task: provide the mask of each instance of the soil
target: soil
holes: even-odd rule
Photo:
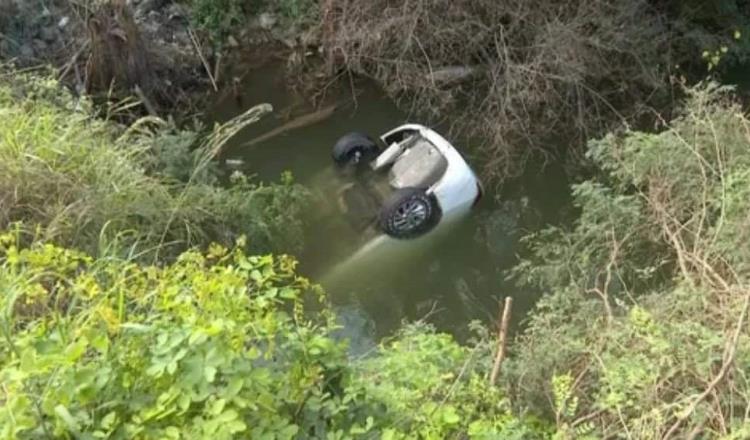
[[[210,44],[207,37],[190,26],[189,11],[184,4],[169,0],[111,0],[108,5],[92,11],[67,0],[44,0],[41,13],[39,3],[22,0],[0,0],[0,63],[9,62],[20,68],[49,65],[58,69],[60,79],[77,92],[109,97],[121,98],[134,95],[145,102],[142,113],[173,113],[175,109],[189,114],[201,95],[231,87],[236,75],[229,68],[235,58],[251,53],[258,61],[270,55],[295,60],[294,53],[311,38],[295,29],[284,28],[271,13],[263,13],[252,19],[239,31],[228,37],[220,51]]]

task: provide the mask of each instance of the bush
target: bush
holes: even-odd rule
[[[191,20],[194,26],[208,33],[215,44],[221,44],[238,25],[243,21],[244,15],[242,8],[243,0],[191,0],[189,5]]]
[[[40,244],[20,249],[13,234],[5,234],[0,247],[0,284],[6,294],[1,298],[3,335],[1,371],[4,404],[0,412],[1,438],[69,437],[150,438],[233,438],[239,433],[255,437],[294,438],[298,432],[319,432],[313,421],[355,417],[340,410],[341,396],[331,396],[329,390],[345,357],[341,346],[324,336],[332,324],[323,313],[315,322],[305,317],[302,307],[303,292],[310,290],[309,282],[293,275],[294,261],[287,257],[250,257],[214,245],[206,256],[196,252],[183,253],[172,266],[143,266],[115,258],[96,260],[78,252]]]
[[[103,233],[110,237],[119,236],[121,245],[154,251],[164,245],[173,255],[192,245],[206,245],[213,240],[228,244],[241,235],[247,235],[253,248],[259,251],[279,250],[298,251],[302,243],[302,220],[307,193],[287,176],[280,184],[262,185],[239,178],[227,188],[215,186],[216,177],[211,171],[211,157],[226,137],[253,118],[218,128],[204,146],[192,146],[199,134],[165,128],[161,121],[144,120],[124,129],[111,122],[92,118],[89,104],[84,100],[75,100],[51,80],[21,75],[4,75],[10,81],[0,86],[0,227],[20,220],[29,226],[42,226],[45,237],[96,253]]]
[[[0,395],[0,438],[229,438],[403,438],[443,439],[467,435],[471,438],[534,438],[544,432],[532,423],[521,422],[510,415],[500,392],[488,386],[483,374],[485,344],[472,348],[458,346],[449,336],[436,334],[430,328],[410,327],[371,358],[348,361],[343,344],[330,338],[334,322],[321,291],[293,273],[295,262],[288,257],[246,256],[240,251],[211,245],[207,253],[186,252],[169,265],[146,266],[110,255],[96,260],[82,253],[39,242],[24,247],[18,232],[0,234],[0,332],[0,379],[3,385]]]
[[[625,435],[635,438],[741,438],[746,435],[748,423],[744,411],[750,407],[750,388],[744,377],[750,366],[750,339],[746,331],[750,294],[747,288],[750,256],[745,241],[750,201],[748,197],[750,161],[748,129],[750,121],[730,98],[729,90],[715,85],[703,85],[687,91],[688,98],[679,115],[660,133],[625,131],[591,143],[589,153],[602,170],[601,176],[576,186],[575,196],[582,213],[573,230],[551,229],[530,238],[534,255],[515,269],[517,280],[540,286],[550,294],[541,300],[505,369],[506,385],[519,408],[533,408],[555,418],[559,432],[571,437],[578,431],[603,439]],[[554,381],[565,376],[572,378],[565,387],[566,405],[545,405],[541,402],[556,402]]]

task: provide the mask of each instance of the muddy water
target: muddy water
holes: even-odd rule
[[[242,170],[263,180],[276,180],[283,171],[291,171],[297,180],[312,189],[317,198],[304,253],[299,255],[301,272],[324,285],[339,312],[356,349],[392,332],[404,321],[425,319],[441,329],[463,337],[467,335],[468,322],[477,319],[487,322],[497,317],[499,301],[509,294],[514,297],[514,323],[518,325],[537,297],[537,293],[519,290],[502,275],[516,260],[519,235],[557,221],[570,203],[563,172],[553,168],[530,170],[520,179],[507,187],[502,194],[487,194],[471,216],[450,227],[416,240],[393,240],[369,230],[362,231],[352,227],[337,208],[336,191],[343,183],[332,166],[330,152],[337,138],[349,131],[362,131],[376,136],[404,122],[422,122],[404,114],[373,85],[360,82],[356,84],[356,100],[349,89],[333,99],[343,104],[332,116],[319,123],[291,131],[250,147],[242,145],[284,123],[285,113],[303,114],[311,110],[304,107],[303,100],[287,89],[281,68],[270,66],[255,70],[244,78],[235,92],[218,97],[209,114],[217,121],[227,120],[257,103],[267,102],[274,106],[275,113],[237,136],[227,148],[227,159],[243,160]],[[471,147],[449,138],[472,164],[477,160]]]

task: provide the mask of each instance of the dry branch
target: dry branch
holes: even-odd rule
[[[242,147],[248,147],[253,146],[290,131],[316,124],[332,116],[338,107],[338,104],[333,104],[311,113],[300,116],[288,122],[281,126],[274,129],[243,144]]]
[[[502,317],[500,323],[496,353],[492,371],[490,377],[490,385],[494,385],[498,377],[501,365],[505,357],[506,351],[506,345],[507,333],[511,316],[511,311],[513,299],[511,296],[505,298],[504,306],[502,310]]]
[[[482,141],[486,176],[502,178],[518,173],[522,162],[533,152],[548,152],[563,140],[581,140],[621,122],[621,115],[634,116],[639,102],[647,101],[655,89],[668,86],[666,75],[659,72],[669,34],[647,0],[588,1],[574,0],[562,8],[556,0],[527,1],[518,0],[321,0],[323,38],[328,64],[342,64],[350,70],[374,78],[406,107],[423,117],[450,124],[452,135],[469,135]]]

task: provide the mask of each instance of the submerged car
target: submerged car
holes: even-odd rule
[[[341,206],[349,213],[358,213],[363,224],[374,223],[379,230],[392,237],[400,239],[416,238],[432,230],[440,224],[447,223],[468,213],[482,196],[482,187],[475,174],[458,151],[444,138],[432,129],[416,124],[406,124],[386,133],[379,138],[386,148],[382,149],[377,142],[364,133],[350,133],[338,139],[333,149],[333,159],[341,173],[349,182],[340,193]]]

